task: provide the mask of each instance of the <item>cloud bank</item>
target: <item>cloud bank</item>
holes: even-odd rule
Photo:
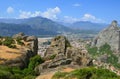
[[[45,11],[44,12],[38,11],[32,12],[28,11],[24,11],[20,10],[19,12],[20,12],[19,18],[27,18],[32,17],[41,16],[46,18],[51,19],[53,20],[58,19],[57,16],[61,11],[59,7],[54,7],[56,8],[49,8]]]

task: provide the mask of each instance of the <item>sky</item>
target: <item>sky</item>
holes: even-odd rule
[[[120,22],[120,0],[0,0],[0,18],[15,18],[20,19],[32,17],[41,16],[52,20],[57,21],[68,23],[72,23],[78,21],[89,21],[99,23],[109,23],[113,20],[118,20],[116,21]]]

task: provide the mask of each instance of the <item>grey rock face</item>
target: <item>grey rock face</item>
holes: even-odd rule
[[[25,37],[25,34],[21,32],[12,36],[14,37],[12,38],[18,38],[22,39],[23,37],[24,35]]]
[[[88,65],[91,59],[88,53],[85,53],[80,50],[80,49],[75,48],[71,47],[73,48],[67,48],[66,55],[67,58],[71,58],[72,59],[72,63],[73,61],[75,65],[83,66],[87,66],[87,63]]]
[[[4,65],[15,67],[19,67],[22,68],[27,67],[28,63],[30,58],[36,55],[37,55],[38,47],[38,41],[37,37],[33,36],[26,36],[25,34],[21,33],[14,35],[13,38],[19,38],[24,40],[24,41],[28,41],[29,41],[30,45],[29,43],[29,47],[30,48],[26,47],[27,49],[21,51],[21,53],[22,55],[14,59],[5,61],[5,62],[1,64]],[[24,39],[24,37],[27,39],[25,40]]]
[[[33,36],[28,36],[26,40],[27,41],[31,42],[30,47],[33,53],[34,52],[36,55],[38,51],[38,41],[37,37]]]
[[[73,65],[82,66],[86,66],[88,65],[90,61],[90,57],[89,57],[88,53],[84,53],[80,51],[82,50],[72,47],[71,46],[68,40],[63,36],[58,36],[56,37],[51,41],[51,45],[47,50],[45,56],[45,57],[47,60],[46,62],[42,64],[35,68],[36,72],[40,72],[39,73],[47,69],[54,68],[64,65],[71,65],[75,66]],[[55,58],[51,59],[48,58],[53,55],[55,54],[56,55]],[[71,64],[74,63],[76,64]]]
[[[63,36],[59,36],[55,37],[54,39],[52,39],[50,47],[48,48],[45,54],[46,57],[48,57],[54,54],[58,54],[63,53],[64,54],[66,50],[66,48],[70,46],[70,44],[67,39]]]
[[[8,60],[1,64],[1,65],[5,65],[13,67],[17,67],[22,68],[27,67],[28,63],[30,58],[36,54],[30,50],[26,50],[28,51],[24,51],[22,55],[14,59]]]
[[[105,44],[106,43],[110,45],[112,50],[118,50],[118,45],[119,47],[118,43],[119,45],[119,35],[118,31],[120,30],[118,26],[117,21],[113,20],[115,21],[112,21],[111,25],[107,28],[106,28],[99,33],[94,39],[92,43],[92,46],[96,46],[99,47]]]

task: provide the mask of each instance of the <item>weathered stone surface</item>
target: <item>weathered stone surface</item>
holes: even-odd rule
[[[27,36],[22,33],[21,33],[14,35],[13,38],[21,38],[23,40],[26,38],[27,41],[29,41],[29,47],[25,47],[23,50],[19,49],[17,50],[21,50],[20,54],[22,54],[16,58],[8,60],[4,61],[6,62],[1,63],[1,65],[5,65],[9,66],[18,67],[22,68],[27,67],[29,60],[32,56],[37,55],[38,47],[38,39],[34,36]]]
[[[97,58],[97,62],[98,61],[102,62],[107,63],[108,57],[110,57],[106,54],[100,56]]]
[[[48,57],[54,54],[66,53],[64,52],[66,52],[66,48],[71,46],[70,45],[70,44],[67,39],[63,36],[59,36],[55,37],[54,39],[52,39],[50,47],[48,48],[45,54],[46,58],[48,55]]]
[[[12,36],[14,37],[12,38],[21,38],[22,40],[23,36],[25,36],[25,34],[21,32]]]
[[[73,65],[84,66],[88,66],[88,64],[91,65],[90,62],[91,60],[87,52],[81,51],[80,49],[72,47],[67,39],[63,36],[59,36],[55,37],[51,42],[51,45],[47,50],[45,54],[45,58],[50,58],[50,56],[55,55],[56,55],[55,58],[54,58],[50,60],[52,61],[48,60],[44,63],[35,68],[36,72],[40,72],[39,73],[47,69],[55,68],[63,65],[70,65],[75,66]]]
[[[38,51],[38,41],[37,37],[33,36],[28,36],[26,41],[32,42],[30,44],[30,48],[32,51],[32,53],[33,51],[36,55]]]
[[[75,48],[71,47],[73,48],[69,47],[71,48],[67,48],[66,55],[67,58],[72,58],[72,62],[74,62],[74,64],[79,65],[87,65],[90,61],[91,58],[90,57],[87,52],[85,53],[86,52],[82,52],[82,50]]]
[[[105,44],[106,43],[110,45],[113,51],[114,50],[118,50],[118,45],[119,47],[118,43],[119,45],[119,35],[118,31],[120,30],[118,26],[117,21],[114,20],[108,28],[106,28],[99,33],[94,39],[92,43],[92,46],[96,46],[99,47]]]
[[[37,39],[35,36],[28,36],[26,39],[26,41],[33,41]]]

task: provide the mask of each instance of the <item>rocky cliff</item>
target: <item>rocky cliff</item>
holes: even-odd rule
[[[13,48],[9,48],[4,46],[6,49],[5,48],[6,51],[3,56],[0,56],[0,58],[2,62],[0,62],[1,65],[5,65],[10,66],[23,68],[27,66],[28,63],[30,58],[35,55],[37,54],[38,46],[38,41],[37,37],[33,36],[28,36],[22,33],[18,33],[20,34],[17,34],[12,37],[15,41],[16,42],[17,42],[16,44],[15,42],[16,48],[12,49]],[[18,43],[21,43],[23,45],[18,45]],[[4,53],[0,52],[1,55]],[[19,42],[16,41],[19,39]],[[1,48],[0,50],[3,51]]]
[[[119,35],[118,31],[120,30],[118,26],[117,21],[114,20],[114,22],[113,20],[109,27],[106,28],[99,33],[94,39],[92,43],[92,46],[95,46],[99,47],[105,44],[106,43],[110,45],[112,50],[118,51],[116,50],[118,50],[119,42]]]
[[[71,46],[69,42],[66,38],[67,37],[62,36],[58,36],[56,37],[53,39],[52,39],[50,47],[48,48],[46,52],[44,57],[46,61],[42,64],[36,67],[35,70],[39,73],[40,73],[44,71],[49,69],[54,68],[65,65],[69,65],[76,66],[74,65],[81,66],[86,66],[91,65],[91,58],[90,58],[88,53],[86,52],[81,52],[83,51],[79,49]]]

